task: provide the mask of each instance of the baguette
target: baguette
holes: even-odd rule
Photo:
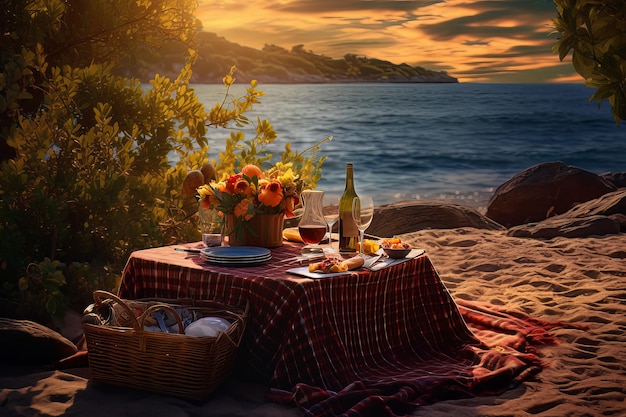
[[[364,263],[364,258],[360,256],[355,256],[346,260],[342,260],[335,258],[328,258],[320,262],[309,263],[309,272],[330,273],[337,273],[344,272],[355,269],[361,267]]]

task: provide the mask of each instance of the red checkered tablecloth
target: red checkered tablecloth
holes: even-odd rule
[[[298,405],[309,415],[319,416],[350,415],[402,415],[416,406],[444,399],[499,392],[540,369],[539,358],[525,348],[530,333],[538,343],[541,325],[475,303],[455,302],[442,282],[427,254],[376,272],[360,270],[346,275],[316,279],[303,278],[285,272],[296,265],[281,261],[299,254],[301,244],[285,243],[281,248],[272,249],[272,260],[264,265],[244,268],[209,265],[199,255],[175,251],[173,246],[136,251],[131,255],[124,270],[119,295],[123,298],[168,298],[216,299],[229,304],[243,305],[248,301],[250,307],[245,336],[239,348],[237,371],[269,382],[268,398]],[[496,348],[485,342],[490,336],[500,344]],[[481,341],[471,330],[481,330]]]

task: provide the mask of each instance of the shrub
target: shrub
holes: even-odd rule
[[[32,14],[18,14],[26,27],[37,26],[36,39],[22,39],[31,32],[19,32],[16,24],[13,38],[22,43],[21,49],[13,45],[8,62],[12,69],[10,83],[0,84],[0,115],[11,122],[11,128],[1,131],[3,143],[13,152],[0,162],[0,315],[48,322],[46,315],[61,314],[67,305],[81,309],[90,302],[92,291],[98,287],[115,291],[125,262],[133,250],[201,239],[193,217],[197,209],[195,198],[183,194],[181,188],[188,171],[199,168],[209,160],[210,147],[206,137],[207,127],[229,128],[250,123],[245,116],[263,95],[253,81],[241,97],[233,97],[229,92],[234,81],[234,67],[224,79],[225,90],[224,99],[207,112],[189,84],[196,55],[191,49],[185,65],[175,79],[155,75],[146,89],[138,80],[115,75],[116,62],[105,59],[110,49],[87,66],[81,64],[90,61],[82,55],[76,65],[60,64],[59,43],[45,41],[45,33],[78,42],[74,34],[63,33],[64,28],[76,27],[78,21],[60,24],[68,15],[76,17],[76,4],[100,10],[103,4],[50,0],[48,8],[35,1],[15,5],[32,8]],[[257,119],[254,138],[247,140],[242,132],[232,129],[225,148],[213,162],[219,173],[233,172],[248,163],[260,164],[272,158],[264,148],[275,140],[276,134],[268,121]],[[317,160],[315,151],[306,156],[292,150],[288,143],[281,160],[296,163],[296,169],[312,187],[316,184],[323,160]],[[146,1],[135,6],[147,8],[145,12],[167,28],[170,17],[158,13],[159,7],[168,7],[165,2]],[[193,22],[185,23],[191,0],[180,3],[183,19],[175,23],[191,29]],[[56,45],[55,60],[49,60],[46,44]],[[106,0],[126,8],[127,1]],[[87,55],[94,45],[83,45]]]

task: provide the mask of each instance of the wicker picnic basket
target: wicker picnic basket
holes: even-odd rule
[[[227,378],[232,368],[245,327],[248,305],[242,308],[211,301],[167,300],[123,300],[111,293],[104,291],[94,291],[95,309],[104,310],[107,305],[110,311],[117,311],[117,319],[106,324],[90,324],[87,319],[82,321],[88,350],[89,364],[93,380],[98,382],[150,391],[195,400],[204,399]],[[189,336],[184,334],[182,321],[178,313],[180,308],[192,311],[195,317],[221,317],[232,323],[229,328],[215,336]],[[179,333],[165,333],[156,331],[144,330],[144,320],[158,311],[166,311],[176,317]]]

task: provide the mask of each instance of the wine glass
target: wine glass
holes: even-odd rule
[[[364,232],[370,225],[373,219],[374,209],[374,204],[371,196],[361,196],[353,198],[352,207],[352,216],[359,231],[359,252],[363,254],[364,242]]]
[[[323,250],[318,244],[323,240],[327,230],[327,223],[324,217],[322,208],[324,191],[314,190],[306,190],[302,192],[302,197],[304,208],[304,212],[299,222],[298,227],[299,233],[301,238],[306,245],[301,250],[301,255],[312,256],[318,256],[323,254]]]
[[[333,251],[332,240],[332,230],[334,225],[337,221],[339,217],[339,202],[340,198],[338,195],[330,194],[324,194],[323,201],[323,215],[328,227],[328,237],[329,249],[331,253]]]

